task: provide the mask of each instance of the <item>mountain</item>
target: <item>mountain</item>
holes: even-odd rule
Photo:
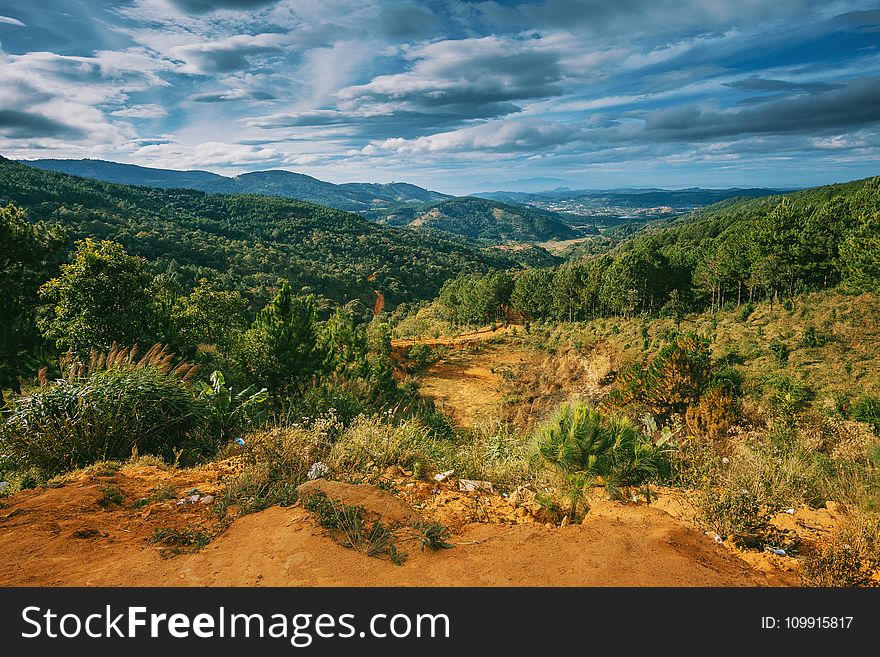
[[[558,213],[527,206],[510,204],[473,197],[459,197],[421,208],[399,208],[387,215],[383,221],[391,225],[405,225],[411,228],[430,228],[485,242],[497,243],[516,242],[541,242],[551,240],[564,240],[578,237],[579,233],[566,224],[564,216]]]
[[[287,278],[295,289],[310,291],[337,303],[358,299],[372,308],[375,292],[383,294],[389,309],[401,302],[434,297],[445,280],[462,272],[517,267],[515,255],[495,249],[484,249],[463,239],[434,232],[423,233],[371,223],[354,214],[290,199],[266,196],[212,194],[186,189],[164,189],[119,185],[42,170],[0,157],[0,205],[13,203],[25,209],[29,220],[63,225],[72,241],[89,237],[118,241],[131,253],[146,257],[157,273],[166,273],[188,286],[201,277],[213,278],[228,289],[240,289],[259,306],[269,288],[276,286],[279,278]]]
[[[755,188],[710,189],[694,188],[675,190],[652,189],[583,190],[560,189],[535,193],[508,191],[500,191],[480,193],[474,196],[507,202],[542,205],[553,202],[576,203],[585,207],[647,208],[652,207],[669,207],[679,209],[690,209],[710,205],[727,199],[740,197],[755,198],[783,193],[790,190]]]
[[[318,204],[341,210],[356,212],[402,204],[434,202],[449,198],[450,196],[405,183],[356,183],[334,184],[302,174],[281,170],[259,171],[232,177],[223,176],[205,171],[182,171],[158,169],[98,160],[72,160],[45,159],[24,161],[20,163],[36,168],[114,183],[147,187],[193,189],[204,192],[230,194],[259,194],[286,197]]]

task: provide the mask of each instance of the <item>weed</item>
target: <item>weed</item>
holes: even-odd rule
[[[206,546],[214,538],[201,528],[160,528],[156,527],[148,543],[165,545],[160,551],[160,555],[165,558],[180,554],[196,552]]]
[[[423,521],[418,521],[411,526],[416,530],[422,551],[427,547],[433,550],[442,549],[447,549],[455,547],[447,541],[450,535],[450,529],[443,524],[435,522],[427,523]]]
[[[822,551],[808,556],[805,560],[801,573],[801,581],[805,586],[822,587],[849,587],[870,586],[872,582],[871,576],[874,569],[869,565],[864,563],[858,551],[846,544],[842,545],[831,545]]]
[[[132,509],[138,509],[153,503],[163,501],[174,499],[178,496],[175,488],[165,485],[167,486],[159,486],[153,489],[148,496],[135,501],[132,505]]]
[[[365,508],[355,505],[348,505],[340,501],[328,498],[324,493],[316,492],[302,499],[304,508],[315,516],[321,526],[330,531],[332,537],[343,546],[352,548],[368,556],[375,557],[387,555],[394,565],[402,565],[407,555],[399,551],[393,542],[393,536],[390,529],[377,520],[367,525]]]
[[[116,486],[109,484],[99,489],[103,493],[102,497],[98,499],[98,503],[101,507],[106,509],[112,505],[122,505],[125,498],[121,491]]]

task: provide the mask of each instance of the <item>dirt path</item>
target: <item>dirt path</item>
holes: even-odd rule
[[[502,413],[503,383],[502,377],[513,375],[514,368],[540,360],[540,356],[533,352],[508,344],[493,343],[492,339],[503,337],[508,330],[504,327],[495,330],[485,329],[455,336],[420,340],[394,340],[395,349],[401,350],[417,344],[450,348],[449,354],[425,369],[418,377],[421,394],[434,400],[440,411],[451,416],[462,427],[474,427],[500,420]]]
[[[208,511],[196,504],[179,507],[172,499],[154,503],[142,509],[103,510],[95,503],[104,479],[89,477],[61,488],[24,492],[7,501],[0,511],[0,585],[225,586],[231,585],[458,586],[582,586],[586,585],[757,586],[792,582],[759,572],[729,550],[656,508],[609,503],[594,510],[583,525],[549,528],[537,523],[508,524],[470,523],[452,535],[453,549],[422,552],[416,543],[399,545],[410,556],[401,567],[336,544],[304,509],[276,507],[235,520],[231,527],[198,553],[166,558],[147,540],[155,527],[190,527],[206,519]],[[158,476],[154,468],[139,472],[125,470],[112,477],[116,485],[132,497],[148,490]],[[164,473],[165,482],[185,488],[194,483],[191,473]],[[367,500],[391,494],[372,487],[363,487]],[[393,506],[404,503],[395,497]]]

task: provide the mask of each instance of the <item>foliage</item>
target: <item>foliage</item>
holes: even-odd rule
[[[121,491],[116,486],[109,484],[102,487],[100,490],[102,497],[98,499],[98,505],[105,509],[113,505],[121,506],[125,498]]]
[[[28,223],[22,210],[15,205],[0,206],[0,317],[4,318],[0,324],[0,409],[5,404],[1,389],[8,387],[20,393],[18,377],[27,371],[27,354],[39,346],[39,337],[35,327],[38,288],[54,273],[64,240],[64,234],[60,228]]]
[[[389,308],[403,301],[433,298],[444,281],[464,271],[480,271],[517,266],[512,258],[497,250],[483,250],[462,239],[435,231],[414,231],[377,225],[349,213],[276,196],[208,194],[187,189],[162,189],[116,185],[44,171],[0,158],[0,200],[8,199],[27,211],[31,219],[65,227],[73,239],[90,238],[120,242],[127,252],[147,259],[151,273],[177,273],[184,288],[192,287],[200,278],[209,278],[222,289],[239,291],[257,308],[267,301],[264,290],[272,288],[279,278],[286,278],[297,292],[307,288],[317,296],[343,303],[355,298],[372,306],[375,290],[382,292]]]
[[[605,408],[624,407],[634,403],[646,405],[650,413],[660,419],[665,419],[675,413],[684,414],[688,407],[697,404],[711,380],[712,366],[709,351],[709,339],[695,334],[680,334],[674,336],[669,343],[662,348],[645,367],[636,365],[622,372],[614,390],[602,401]]]
[[[202,527],[186,528],[160,528],[156,527],[148,542],[165,546],[160,551],[160,555],[165,558],[187,553],[193,553],[208,545],[214,536],[208,533]]]
[[[433,550],[442,549],[448,549],[454,547],[448,540],[450,533],[450,529],[446,526],[437,522],[432,522],[418,521],[411,526],[416,530],[422,551],[427,547]]]
[[[862,395],[852,404],[849,410],[849,415],[852,419],[870,424],[880,436],[880,399],[867,395]]]
[[[216,282],[202,277],[189,295],[180,297],[176,300],[170,313],[170,317],[174,338],[181,348],[193,352],[201,345],[210,345],[224,351],[230,350],[236,343],[246,328],[245,315],[248,304],[238,291],[221,290]]]
[[[250,329],[244,335],[242,345],[244,365],[252,380],[265,383],[276,402],[281,394],[296,391],[306,379],[316,372],[322,360],[319,350],[314,301],[313,297],[300,297],[293,295],[290,285],[285,281],[281,288],[270,303],[258,314]]]
[[[858,587],[871,586],[873,582],[871,575],[873,570],[869,565],[864,563],[858,551],[845,544],[841,545],[834,544],[821,551],[808,555],[805,560],[801,574],[801,580],[804,585],[818,587]]]
[[[408,212],[399,213],[384,219],[395,223],[406,223],[413,227],[439,230],[487,242],[499,243],[510,242],[538,242],[571,239],[578,236],[578,232],[568,226],[561,214],[531,206],[516,205],[475,197],[460,197],[447,200]]]
[[[91,348],[108,349],[114,343],[129,345],[139,343],[152,343],[157,330],[157,315],[149,289],[152,279],[143,258],[128,255],[120,244],[108,241],[96,242],[90,238],[77,243],[73,263],[61,265],[61,275],[43,285],[40,291],[42,298],[52,306],[50,312],[39,320],[40,329],[47,338],[54,340],[58,347],[86,354]]]
[[[732,396],[719,387],[712,387],[701,396],[698,404],[687,408],[685,419],[689,429],[698,435],[704,436],[713,441],[723,438],[734,424],[737,417],[737,402]]]
[[[21,468],[33,468],[48,476],[103,460],[127,458],[135,448],[138,454],[156,455],[170,461],[185,452],[190,459],[213,451],[213,442],[203,430],[208,411],[185,380],[192,370],[185,362],[172,367],[172,355],[157,345],[140,360],[135,360],[134,350],[112,350],[106,354],[93,354],[88,365],[74,360],[67,365],[67,377],[16,400],[7,419],[3,447]]]
[[[566,477],[571,499],[571,516],[575,516],[579,499],[585,488],[600,475],[608,485],[617,487],[641,484],[646,479],[659,473],[663,466],[660,452],[624,416],[606,415],[582,402],[562,405],[555,414],[536,430],[539,453],[555,468]]]
[[[372,557],[388,556],[394,565],[402,565],[407,555],[398,551],[393,539],[392,531],[377,520],[368,525],[364,508],[359,506],[346,504],[338,500],[329,499],[323,492],[315,492],[304,498],[303,505],[306,510],[315,515],[320,525],[331,532],[331,536],[345,547],[349,547]]]
[[[768,346],[770,350],[776,359],[777,363],[783,368],[787,365],[790,353],[790,350],[786,343],[778,337],[774,337],[770,342]]]
[[[256,386],[250,386],[234,394],[231,388],[225,386],[225,380],[221,372],[215,370],[210,377],[210,384],[203,381],[198,382],[199,398],[204,400],[209,410],[213,427],[212,434],[218,437],[221,442],[225,442],[243,433],[263,417],[265,410],[264,406],[268,399],[268,392],[266,388],[257,390]]]

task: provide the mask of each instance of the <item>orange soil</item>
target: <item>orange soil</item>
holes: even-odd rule
[[[421,551],[415,537],[404,528],[397,530],[399,548],[410,556],[401,567],[338,545],[301,506],[268,510],[240,518],[200,552],[163,559],[159,547],[148,542],[154,528],[213,526],[208,509],[198,504],[177,506],[175,500],[156,502],[136,511],[129,506],[159,483],[175,486],[181,496],[194,485],[207,494],[220,488],[225,465],[208,468],[188,471],[165,471],[152,467],[128,466],[112,476],[84,474],[61,487],[22,492],[3,502],[0,512],[0,585],[109,585],[113,586],[312,585],[380,586],[412,585],[477,586],[533,585],[566,586],[598,585],[753,586],[795,583],[790,574],[764,573],[742,560],[737,553],[722,546],[663,511],[643,505],[596,504],[582,525],[549,528],[516,511],[509,501],[496,494],[458,492],[452,483],[398,482],[405,489],[398,497],[372,486],[317,482],[330,496],[364,506],[392,525],[419,513],[426,519],[445,519],[450,510],[459,514],[471,504],[492,510],[484,523],[459,515],[448,550]],[[109,481],[127,496],[123,506],[104,511],[96,502]],[[92,530],[90,538],[75,538],[77,530]],[[418,512],[410,502],[424,508]]]

